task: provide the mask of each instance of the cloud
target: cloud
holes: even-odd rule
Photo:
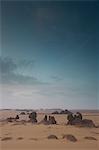
[[[15,64],[11,58],[5,57],[3,60],[0,56],[0,72],[3,74],[9,74],[13,73],[13,71],[17,69],[17,65]]]
[[[0,76],[1,80],[0,81],[3,85],[4,83],[8,84],[6,83],[10,84],[8,83],[13,84],[30,84],[28,85],[33,84],[41,84],[43,83],[36,78],[32,76],[26,75],[24,75],[20,73],[17,72],[18,68],[20,68],[20,65],[16,63],[10,58],[6,57],[7,58],[1,58],[0,56]],[[22,61],[21,62],[21,66],[25,66],[26,67],[30,65],[28,64],[33,64],[33,61],[29,60],[31,61],[24,60]]]
[[[29,60],[23,59],[19,61],[18,64],[20,67],[29,67],[34,66],[34,62],[36,61],[32,60]]]
[[[50,77],[52,78],[50,79],[53,79],[55,81],[59,81],[63,80],[61,77],[54,75]]]

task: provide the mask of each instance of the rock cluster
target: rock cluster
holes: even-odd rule
[[[70,111],[66,109],[67,110],[63,110],[59,112],[57,111],[52,112],[52,114],[72,114],[72,112],[70,112]]]
[[[57,123],[54,116],[49,116],[48,118],[46,114],[43,119],[40,123],[42,123],[48,125],[53,124],[57,124]]]
[[[70,114],[67,116],[67,121],[68,119],[67,125],[78,125],[82,127],[95,127],[95,125],[92,120],[87,119],[83,119],[82,116],[82,114],[78,112],[77,111],[76,115]]]
[[[8,122],[13,122],[18,120],[19,118],[19,116],[17,114],[15,118],[14,117],[10,117],[5,120]]]

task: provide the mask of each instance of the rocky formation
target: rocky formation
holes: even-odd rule
[[[40,121],[40,123],[42,123],[46,125],[55,124],[57,123],[54,116],[49,116],[48,118],[46,114],[43,119],[43,120]]]
[[[68,119],[67,125],[77,125],[83,127],[96,127],[92,120],[87,119],[83,119],[82,116],[82,114],[78,112],[77,111],[76,115],[70,114],[67,116],[67,121]]]
[[[66,109],[66,110],[61,111],[60,114],[72,114],[72,112],[70,112],[70,111]]]
[[[49,116],[49,124],[56,124],[57,123],[54,116]]]
[[[29,114],[30,122],[35,123],[37,123],[37,118],[36,120],[37,116],[37,113],[35,112],[33,112]]]
[[[16,119],[12,117],[10,117],[6,119],[7,122],[11,122],[16,121]]]
[[[88,119],[83,119],[81,123],[82,126],[87,127],[96,127],[93,121]]]
[[[21,112],[20,115],[25,115],[26,113],[25,112]]]
[[[51,114],[72,114],[72,112],[70,112],[70,111],[66,109],[67,110],[63,110],[59,112],[57,111],[55,111]]]

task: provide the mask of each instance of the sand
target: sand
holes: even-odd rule
[[[99,148],[99,128],[89,128],[70,126],[66,126],[66,121],[67,123],[66,117],[68,116],[64,115],[54,115],[56,120],[58,123],[58,125],[46,125],[40,124],[34,125],[30,123],[27,123],[23,124],[19,122],[17,123],[6,123],[8,122],[3,123],[1,120],[0,125],[0,150],[98,150]],[[18,112],[14,110],[6,110],[4,111],[0,111],[0,120],[12,116],[14,117],[16,114],[20,114],[19,110]],[[99,125],[99,116],[98,112],[97,114],[89,113],[91,114],[85,113],[83,114],[83,118],[92,119],[96,125]],[[71,134],[76,137],[77,141],[78,142],[72,142],[62,138],[64,134]],[[20,120],[28,120],[28,115],[20,115]],[[52,134],[53,135],[55,135],[59,138],[57,139],[48,139],[47,137]],[[37,118],[39,122],[44,116],[44,114],[38,114],[38,116]],[[98,140],[85,139],[85,137],[93,137]]]

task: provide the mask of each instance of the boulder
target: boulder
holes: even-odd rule
[[[49,124],[56,124],[57,123],[54,116],[49,116]]]
[[[16,120],[20,118],[19,117],[17,114],[15,118]]]
[[[37,118],[36,120],[37,116],[37,113],[35,112],[33,112],[29,114],[30,122],[35,123],[37,123]]]
[[[25,112],[21,112],[20,115],[25,115]]]
[[[76,137],[70,134],[66,134],[68,135],[63,135],[63,139],[66,139],[72,142],[76,142],[77,141]]]
[[[93,121],[88,119],[84,119],[81,121],[81,125],[85,127],[96,127]]]

